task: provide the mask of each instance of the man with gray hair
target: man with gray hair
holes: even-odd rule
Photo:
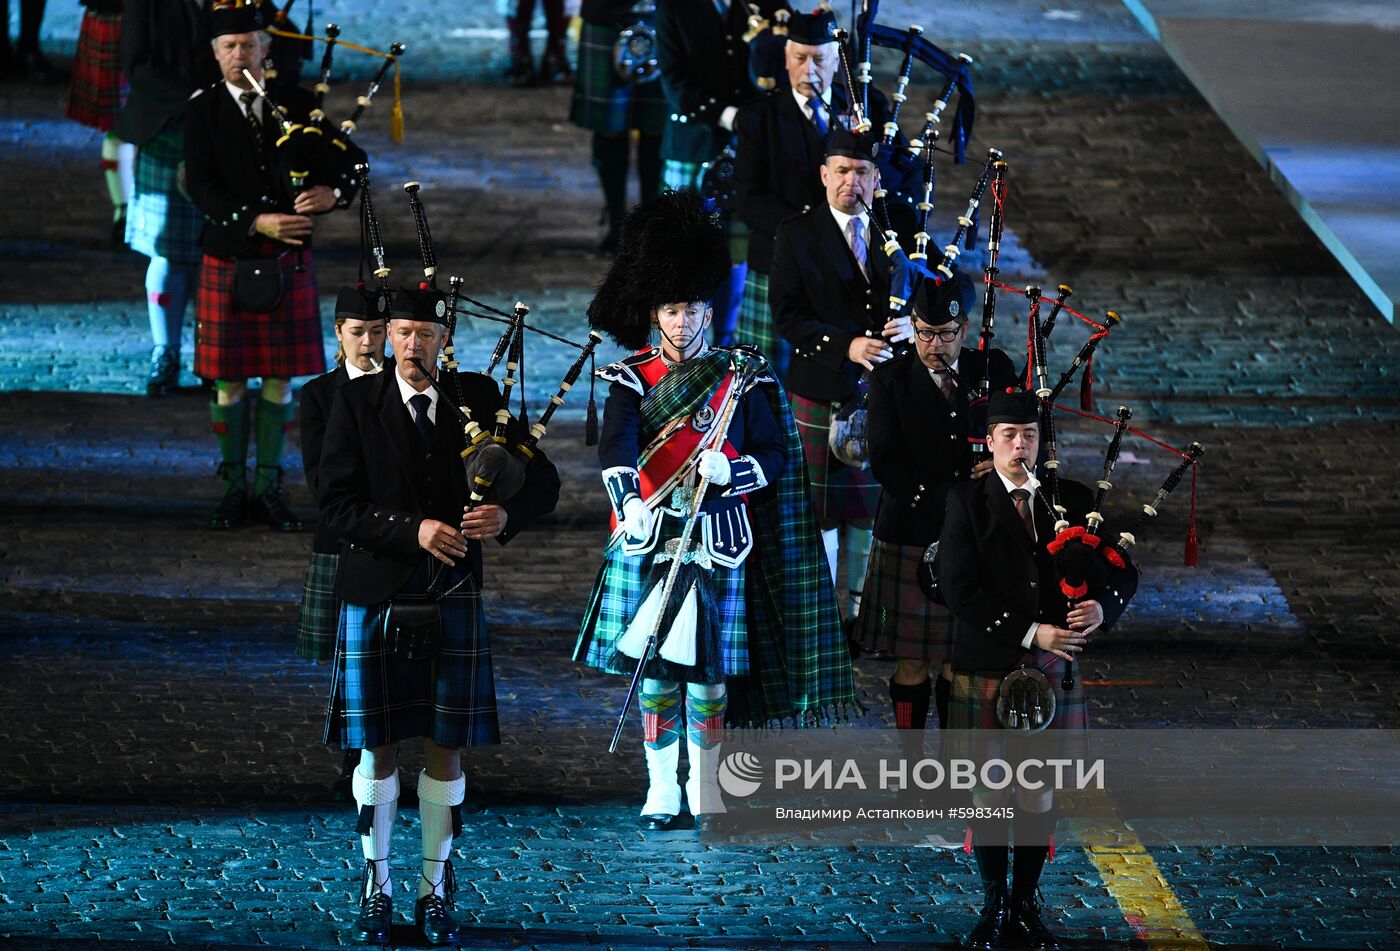
[[[210,33],[221,79],[193,96],[186,108],[184,153],[188,194],[204,217],[199,285],[196,301],[196,374],[218,384],[210,415],[220,443],[225,496],[210,518],[210,528],[227,530],[241,523],[249,512],[278,531],[299,531],[302,525],[280,496],[281,456],[294,413],[290,378],[324,372],[325,356],[310,245],[315,216],[349,205],[354,189],[348,178],[294,185],[288,175],[277,172],[276,144],[281,134],[278,117],[246,77],[263,84],[263,63],[271,43],[257,6],[245,3],[217,3],[209,13]],[[291,122],[305,123],[315,100],[309,92],[284,84],[275,95]],[[255,476],[251,491],[247,485],[246,462],[250,431],[256,432]],[[247,379],[263,378],[257,414],[248,413]]]

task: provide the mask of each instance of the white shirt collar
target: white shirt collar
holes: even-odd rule
[[[412,415],[413,409],[409,401],[413,396],[423,395],[428,396],[430,403],[428,413],[429,420],[436,424],[436,410],[438,399],[438,391],[430,385],[426,390],[420,392],[414,389],[395,369],[394,374],[403,403]]]
[[[1018,489],[1024,490],[1029,492],[1033,501],[1038,485],[1037,481],[1032,478],[1023,484],[1018,486],[1002,474],[999,470],[994,468],[994,471],[1003,484],[1008,494]]]
[[[951,365],[951,371],[955,376],[960,361],[960,357],[954,360]],[[936,379],[940,372],[926,366],[930,376]]]
[[[842,234],[847,235],[848,222],[853,218],[857,218],[861,221],[868,245],[870,232],[868,214],[863,211],[854,216],[842,212],[833,206],[827,205]]]
[[[348,360],[344,364],[349,379],[353,380],[366,375],[370,375],[378,371],[366,371],[360,369]]]
[[[254,90],[244,90],[226,81],[225,80],[224,85],[232,97],[241,115],[245,111],[241,99],[242,94],[246,92],[251,92]],[[261,117],[264,115],[263,106],[263,100],[259,97],[253,100],[253,107],[255,114]]]
[[[811,108],[807,99],[802,96],[795,88],[790,87],[790,92],[806,117],[811,120]],[[832,87],[828,86],[820,96],[824,106],[824,118],[830,125],[831,115],[831,107]]]

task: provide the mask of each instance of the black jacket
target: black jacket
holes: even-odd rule
[[[938,539],[943,525],[948,491],[955,485],[969,480],[972,466],[969,401],[966,389],[956,387],[950,404],[912,348],[900,356],[878,366],[870,376],[868,407],[868,445],[872,473],[883,488],[874,529],[875,537],[889,544],[924,547]],[[990,384],[994,392],[1017,382],[1011,358],[1000,350],[992,350]],[[974,386],[980,381],[986,360],[982,352],[964,348],[957,364],[960,379]]]
[[[418,528],[423,519],[432,518],[457,527],[468,495],[460,453],[465,444],[462,430],[440,400],[431,450],[424,449],[391,371],[346,383],[336,397],[323,443],[317,479],[322,516],[330,531],[345,542],[335,592],[348,603],[367,605],[381,603],[401,589],[428,556],[418,545]],[[527,466],[524,489],[502,506],[508,514],[506,530],[497,540],[503,544],[556,507],[560,485],[555,466],[539,451]],[[461,374],[465,401],[475,419],[490,419],[502,402],[494,380],[480,374]],[[467,566],[479,585],[482,581],[481,543],[468,541]],[[513,442],[524,436],[517,425],[510,434]]]
[[[711,0],[658,0],[656,22],[660,78],[671,114],[662,139],[661,158],[685,162],[709,162],[734,141],[734,134],[718,125],[726,107],[739,107],[759,97],[749,75],[749,47],[742,37],[747,28],[747,5],[741,0],[732,0],[727,17],[722,18]]]
[[[769,274],[778,224],[792,216],[825,204],[825,193],[817,170],[824,160],[826,146],[812,122],[805,117],[790,87],[782,87],[741,108],[735,122],[738,142],[735,169],[735,184],[738,215],[750,228],[748,266],[761,273]],[[829,111],[834,118],[844,115],[849,108],[845,87],[839,84],[833,86]],[[887,114],[884,97],[872,89],[870,112],[875,128],[882,128]],[[902,134],[896,138],[896,153],[908,145]]]
[[[1039,491],[1033,504],[1037,541],[1033,544],[1000,477],[994,472],[983,478],[950,489],[938,556],[940,587],[955,621],[953,665],[956,671],[999,675],[1014,668],[1026,651],[1020,645],[1032,621],[1065,626],[1068,610],[1047,545],[1053,538],[1054,519]],[[1086,598],[1098,601],[1104,610],[1104,631],[1118,619],[1136,588],[1135,568],[1123,580],[1127,582],[1106,590],[1091,588]],[[1060,494],[1070,525],[1082,525],[1092,502],[1091,490],[1079,482],[1060,480]]]
[[[146,143],[161,130],[170,119],[182,116],[192,92],[217,78],[217,68],[212,54],[205,13],[190,0],[126,0],[122,13],[120,52],[122,71],[130,87],[127,100],[117,118],[113,131],[122,140],[139,146]]]
[[[775,330],[794,348],[784,384],[792,392],[812,400],[839,401],[851,396],[864,369],[847,358],[848,346],[856,336],[879,336],[889,316],[889,261],[877,236],[867,234],[869,281],[862,273],[824,197],[818,206],[781,224],[769,279],[769,299]],[[895,230],[911,244],[916,225],[901,207],[894,206]]]
[[[257,215],[265,212],[294,213],[292,192],[274,149],[281,132],[269,109],[263,108],[263,148],[256,149],[240,107],[221,80],[200,91],[186,106],[185,150],[186,180],[189,195],[206,219],[201,241],[204,251],[213,256],[227,258],[253,253],[264,238],[250,232]],[[336,208],[346,208],[354,198],[355,188],[350,170],[355,156],[364,154],[353,144],[345,154],[330,164],[312,165],[316,177],[306,184],[324,184],[341,189]],[[296,86],[284,86],[277,89],[274,97],[293,123],[304,123],[314,105],[314,95]],[[310,237],[303,246],[310,247]]]

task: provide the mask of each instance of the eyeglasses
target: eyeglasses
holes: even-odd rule
[[[954,330],[933,330],[917,329],[914,331],[919,340],[926,343],[930,343],[936,338],[945,343],[952,343],[962,331],[961,327]]]

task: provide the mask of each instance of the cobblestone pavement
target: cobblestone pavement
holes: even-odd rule
[[[0,83],[0,249],[8,263],[0,287],[0,636],[9,668],[0,685],[7,753],[0,786],[0,934],[13,948],[337,946],[359,873],[347,808],[327,793],[340,757],[318,745],[328,674],[292,656],[292,630],[310,538],[200,529],[218,493],[204,397],[195,389],[161,402],[136,397],[146,351],[139,257],[106,251],[96,136],[62,120],[61,90]],[[1012,168],[1009,225],[1025,251],[1008,284],[1070,282],[1084,311],[1123,313],[1096,366],[1098,411],[1129,403],[1139,425],[1173,445],[1202,440],[1199,567],[1180,565],[1189,495],[1183,486],[1143,542],[1144,584],[1127,618],[1085,658],[1095,720],[1105,726],[1395,728],[1400,495],[1396,490],[1400,337],[1374,314],[1220,122],[1117,4],[1017,2],[951,10],[930,35],[978,57],[978,143],[1005,149]],[[923,946],[955,943],[980,905],[976,875],[964,853],[883,848],[716,846],[685,830],[646,838],[631,828],[643,774],[636,756],[603,753],[621,685],[567,661],[601,544],[603,500],[576,397],[545,443],[565,478],[559,512],[516,544],[488,551],[488,605],[506,744],[468,754],[470,833],[458,857],[470,946]],[[372,123],[366,131],[396,274],[413,271],[412,229],[396,185],[421,179],[444,271],[466,276],[471,294],[500,306],[522,298],[549,329],[577,336],[599,263],[596,192],[585,135],[566,123],[568,92],[484,86],[497,69],[490,4],[464,4],[481,35],[435,29],[413,45],[408,143],[395,149]],[[1111,946],[1201,947],[1193,933],[1220,947],[1391,948],[1400,929],[1400,856],[1388,849],[1247,849],[1152,849],[1112,873],[1080,848],[1064,849],[1045,874],[1045,898],[1065,932]],[[1172,460],[1137,440],[1119,468],[1118,512],[1152,494]],[[317,240],[324,291],[354,271],[354,220],[330,217]],[[1104,433],[1066,419],[1061,437],[1070,474],[1093,478]],[[448,5],[419,0],[374,8],[388,33],[417,37]],[[865,715],[854,728],[889,725],[885,661],[858,662]],[[541,344],[531,364],[531,400],[541,403],[568,350]],[[940,169],[939,216],[950,221],[977,168]],[[1190,926],[1174,938],[1138,909],[1167,896]],[[397,872],[407,886],[418,822],[401,812]],[[1003,294],[1002,341],[1019,341],[1025,321]],[[1061,365],[1085,337],[1063,324],[1051,344]],[[317,4],[318,15],[353,24],[364,5]],[[293,502],[311,511],[297,465],[287,472]],[[885,0],[888,22],[911,20],[914,4]],[[48,26],[58,36],[71,11],[54,6]],[[475,327],[469,353],[494,333]]]

